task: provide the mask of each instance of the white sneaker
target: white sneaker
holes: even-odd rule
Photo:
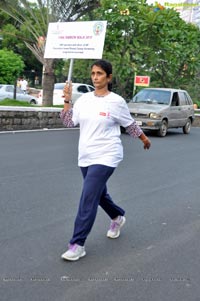
[[[120,235],[120,231],[121,227],[125,224],[126,220],[127,219],[123,216],[118,216],[118,218],[114,220],[111,220],[110,228],[107,233],[107,237],[112,238],[118,238]]]
[[[71,244],[70,243],[69,248],[66,252],[61,255],[61,258],[67,260],[71,261],[75,261],[86,255],[85,248],[84,246],[81,246],[77,244]]]

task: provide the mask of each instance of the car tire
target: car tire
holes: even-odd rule
[[[157,132],[158,136],[161,137],[165,137],[167,133],[168,127],[167,121],[165,120],[163,120],[159,129]]]
[[[30,104],[33,104],[31,105],[36,104],[36,102],[33,98],[30,102]]]
[[[183,127],[183,133],[185,134],[189,134],[191,129],[191,123],[192,125],[191,120],[190,118],[189,118],[186,123]]]

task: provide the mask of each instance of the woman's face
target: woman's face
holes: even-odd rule
[[[110,82],[112,78],[112,74],[111,73],[108,77],[107,74],[101,67],[94,65],[91,70],[91,79],[93,84],[95,88],[96,89],[100,89],[107,88],[109,82]]]

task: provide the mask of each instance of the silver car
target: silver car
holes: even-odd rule
[[[169,128],[177,128],[182,127],[184,135],[190,133],[191,125],[194,120],[194,108],[192,100],[187,91],[178,89],[164,88],[144,88],[134,96],[132,100],[128,104],[129,109],[131,114],[137,123],[142,129],[147,130],[153,130],[157,132],[158,136],[164,137],[166,135]]]
[[[14,95],[14,85],[0,84],[0,101],[6,99],[6,98],[13,99]],[[29,102],[31,104],[37,104],[37,97],[28,94],[23,91],[18,87],[17,86],[16,93],[16,100]]]

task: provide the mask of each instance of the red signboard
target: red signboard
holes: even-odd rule
[[[137,86],[147,86],[145,87],[149,86],[150,82],[150,77],[148,76],[135,76],[134,85]]]

